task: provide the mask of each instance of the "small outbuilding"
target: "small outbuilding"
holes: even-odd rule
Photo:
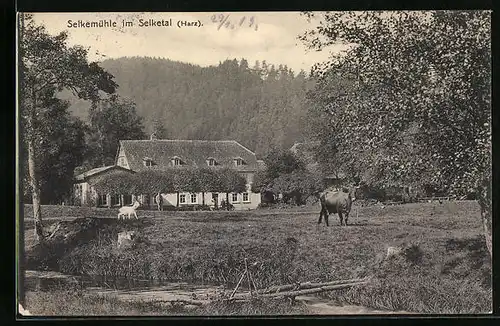
[[[110,207],[128,205],[132,203],[132,196],[128,195],[114,195],[103,193],[98,193],[92,185],[92,181],[98,177],[124,171],[131,174],[135,173],[134,171],[115,165],[110,166],[106,166],[92,169],[86,172],[76,175],[73,192],[74,196],[74,204],[84,206]]]

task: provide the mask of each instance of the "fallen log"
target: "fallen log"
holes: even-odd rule
[[[209,301],[189,300],[183,299],[176,299],[174,300],[155,300],[155,301],[173,304],[178,303],[189,305],[192,305],[201,306],[205,304],[209,303]]]
[[[342,289],[358,285],[367,284],[367,280],[362,282],[359,282],[340,284],[337,285],[323,286],[315,288],[305,289],[301,290],[284,292],[264,294],[259,297],[265,298],[278,297],[293,297],[301,295],[311,294],[340,289]]]
[[[341,280],[325,282],[315,283],[307,282],[294,284],[290,284],[279,286],[275,286],[271,287],[261,290],[257,291],[257,294],[263,294],[279,292],[291,290],[308,289],[312,288],[316,288],[324,286],[336,285],[349,283],[362,282],[369,280],[369,278],[359,278],[357,279]]]
[[[317,287],[290,291],[286,291],[271,293],[259,294],[255,297],[261,298],[284,297],[294,297],[294,296],[310,294],[340,289],[351,287],[353,286],[366,284],[369,281],[362,281],[360,282],[356,282],[348,283],[333,285],[329,285]],[[228,300],[236,300],[240,301],[241,300],[245,301],[250,299],[250,296],[247,294],[238,294]]]

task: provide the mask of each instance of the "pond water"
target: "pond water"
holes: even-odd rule
[[[165,288],[169,289],[172,287],[188,291],[194,288],[208,288],[217,286],[197,284],[182,282],[163,281],[157,280],[145,280],[121,277],[98,276],[82,275],[77,276],[62,274],[57,272],[37,271],[26,271],[25,288],[29,291],[48,291],[58,289],[79,288],[89,290],[97,289],[106,290],[127,291],[153,289],[163,290]]]
[[[216,296],[224,289],[220,286],[195,284],[183,282],[170,282],[154,280],[144,280],[120,278],[113,278],[101,276],[76,276],[66,275],[55,272],[27,271],[25,285],[26,291],[48,291],[58,289],[80,288],[89,293],[104,295],[112,295],[123,301],[136,301],[140,300],[149,301],[166,301],[179,300],[205,302]],[[341,306],[328,299],[310,295],[311,296],[297,296],[296,300],[304,303],[311,314],[328,315],[389,314],[411,314],[407,312],[383,311],[355,305],[345,305]],[[228,294],[233,288],[225,289]],[[246,291],[244,287],[237,291]]]

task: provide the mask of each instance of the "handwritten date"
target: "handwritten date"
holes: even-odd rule
[[[257,19],[253,16],[248,17],[244,16],[240,18],[233,18],[232,16],[230,20],[230,14],[215,14],[210,17],[212,22],[218,25],[217,28],[219,31],[222,27],[229,29],[235,29],[235,27],[240,27],[253,28],[256,32],[258,29]]]

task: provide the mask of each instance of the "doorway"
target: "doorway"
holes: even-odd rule
[[[214,209],[218,209],[218,193],[212,193],[212,203],[214,207]]]

